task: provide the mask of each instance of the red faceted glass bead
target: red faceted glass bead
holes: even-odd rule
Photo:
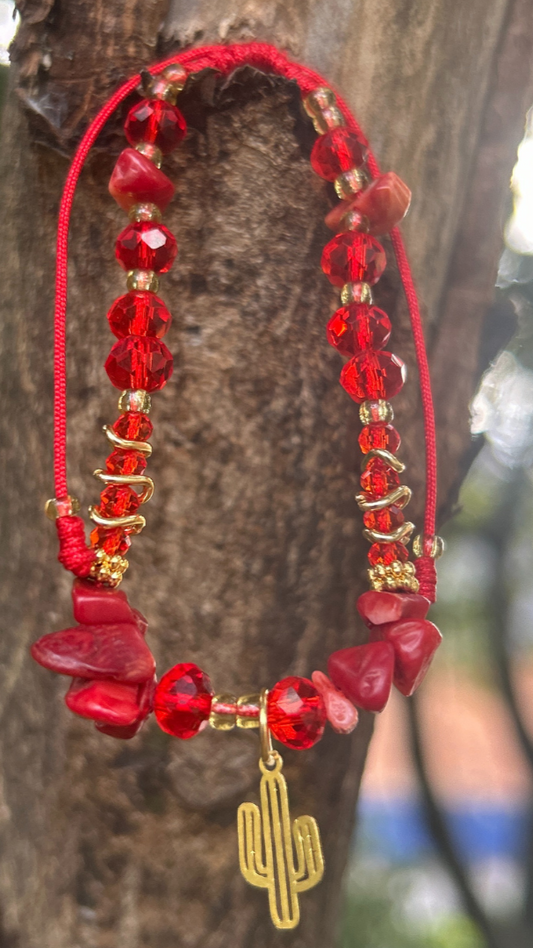
[[[163,212],[176,191],[174,186],[168,177],[148,158],[132,148],[127,148],[120,155],[113,171],[109,184],[109,192],[123,210],[128,211],[133,204],[144,203],[153,203]]]
[[[145,99],[130,109],[124,127],[126,137],[130,144],[135,145],[142,142],[148,142],[158,147],[163,154],[168,154],[184,139],[187,129],[185,119],[179,110],[172,104],[163,100]]]
[[[142,389],[150,392],[161,389],[172,375],[173,367],[173,359],[172,355],[164,343],[154,337],[128,336],[114,344],[105,364],[105,368],[113,385],[120,389]]]
[[[368,554],[369,561],[372,566],[383,565],[389,565],[395,561],[406,562],[408,558],[408,551],[404,544],[394,542],[392,543],[374,543],[370,548]]]
[[[378,241],[368,234],[355,231],[348,231],[339,234],[326,244],[322,254],[321,265],[323,271],[333,285],[342,286],[347,283],[363,281],[372,285],[378,281],[386,266],[386,257],[384,249]]]
[[[110,518],[114,518],[132,514],[136,512],[140,504],[140,498],[133,488],[126,484],[111,484],[102,491],[100,497],[99,513],[104,517]]]
[[[368,153],[368,147],[362,138],[354,131],[343,127],[338,127],[317,138],[313,147],[310,158],[313,170],[319,175],[329,181],[333,181],[342,173],[361,166],[364,162]]]
[[[131,544],[129,536],[120,528],[107,529],[99,526],[93,529],[90,534],[90,543],[93,548],[103,549],[109,556],[120,555],[122,556],[126,554]]]
[[[171,322],[171,316],[163,301],[149,291],[132,291],[118,298],[111,307],[107,315],[111,331],[118,338],[123,338],[129,335],[163,337],[169,329]]]
[[[390,352],[366,350],[350,359],[341,370],[340,383],[349,395],[357,402],[368,400],[390,399],[400,391],[404,384],[406,372],[404,362]]]
[[[113,426],[113,430],[117,435],[125,440],[142,441],[147,441],[151,436],[153,432],[153,426],[148,416],[140,412],[126,412],[119,417]]]
[[[372,511],[368,511],[364,514],[363,519],[364,526],[370,530],[375,530],[384,533],[389,533],[396,529],[405,522],[405,518],[401,509],[394,504],[381,510]]]
[[[106,469],[109,473],[123,475],[140,475],[145,471],[147,463],[146,457],[139,452],[132,450],[121,451],[117,450],[112,453],[106,460]]]
[[[395,428],[389,424],[375,423],[363,426],[358,439],[362,453],[367,454],[369,451],[377,449],[386,450],[394,454],[399,448],[401,441],[399,434]]]
[[[369,349],[381,349],[387,342],[391,333],[391,323],[386,313],[376,307],[372,307],[367,304],[350,304],[336,311],[326,328],[328,342],[342,354],[353,355],[357,352]]]
[[[157,686],[154,701],[154,712],[160,727],[167,733],[185,739],[193,737],[207,725],[214,693],[209,677],[195,663],[181,663],[176,665],[163,676]]]
[[[326,712],[323,699],[312,682],[304,678],[292,676],[279,681],[269,692],[267,699],[267,719],[269,728],[276,739],[285,745],[295,749],[307,749],[314,745],[323,735],[326,719]]]
[[[160,273],[168,272],[177,254],[177,244],[174,236],[164,225],[153,221],[140,221],[129,224],[119,235],[116,242],[115,254],[117,259],[123,268],[128,271],[138,268],[150,270]]]
[[[391,468],[385,461],[378,457],[372,457],[369,461],[364,472],[361,476],[360,481],[363,491],[375,497],[382,497],[389,493],[400,485],[400,479],[398,473]]]

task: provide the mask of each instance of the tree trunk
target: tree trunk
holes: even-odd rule
[[[284,755],[293,811],[316,815],[322,829],[327,869],[323,884],[302,897],[302,923],[295,932],[279,934],[269,925],[265,893],[246,887],[237,869],[236,807],[258,793],[256,734],[207,732],[187,743],[167,738],[152,721],[132,743],[118,744],[68,714],[61,701],[66,683],[29,662],[28,646],[38,635],[70,623],[70,581],[55,561],[57,538],[40,513],[52,491],[51,440],[52,307],[55,224],[60,193],[74,145],[95,110],[125,76],[182,45],[255,38],[273,42],[327,75],[343,92],[361,121],[383,166],[402,174],[415,194],[405,234],[428,319],[440,431],[441,507],[449,510],[469,452],[468,404],[479,374],[479,343],[499,255],[509,176],[533,90],[533,28],[528,0],[314,2],[117,0],[111,4],[81,0],[18,0],[23,22],[14,47],[10,94],[4,116],[0,178],[4,307],[2,326],[2,603],[0,846],[0,947],[5,948],[192,948],[264,948],[333,945],[357,791],[372,725],[366,714],[350,739],[329,733],[313,751]],[[208,73],[189,85],[181,100],[191,133],[164,168],[178,187],[165,221],[178,238],[181,256],[161,288],[175,319],[168,344],[177,355],[174,379],[154,401],[154,495],[144,533],[133,545],[125,590],[150,621],[149,639],[160,669],[191,659],[209,672],[217,691],[252,692],[288,674],[309,674],[335,649],[364,639],[354,622],[354,597],[362,590],[365,543],[353,494],[358,486],[357,410],[338,386],[339,360],[325,343],[323,325],[339,300],[317,265],[328,234],[322,220],[331,199],[307,161],[313,137],[292,84],[247,69],[224,82]],[[105,188],[116,156],[124,144],[118,115],[101,137],[79,185],[71,237],[69,320],[69,462],[72,490],[86,506],[98,496],[91,474],[106,454],[100,426],[116,416],[115,398],[102,367],[111,343],[104,314],[124,285],[113,257],[114,238],[125,222]],[[375,295],[394,320],[393,348],[413,370],[395,409],[415,499],[409,513],[421,524],[423,461],[418,389],[405,307],[392,261]],[[498,349],[498,329],[483,351]]]

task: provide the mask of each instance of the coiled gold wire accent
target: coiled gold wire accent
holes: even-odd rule
[[[138,514],[126,515],[120,517],[110,518],[106,518],[100,515],[97,508],[92,505],[88,508],[89,516],[93,522],[100,526],[111,529],[118,528],[126,529],[130,533],[136,534],[140,532],[146,524],[146,520],[144,516]]]
[[[127,475],[111,474],[100,469],[93,471],[93,475],[106,484],[125,484],[134,487],[142,487],[143,489],[139,497],[141,504],[148,502],[152,498],[154,491],[154,482],[148,475]]]
[[[108,425],[104,425],[103,428],[107,438],[114,447],[125,450],[135,450],[149,457],[152,453],[152,447],[149,442],[128,440],[120,437],[115,433],[112,427]]]
[[[360,493],[355,496],[356,501],[359,507],[363,511],[372,511],[384,509],[386,507],[393,504],[403,509],[409,502],[412,496],[412,490],[406,485],[399,485],[397,488],[380,498],[370,499],[368,494],[364,492]]]
[[[364,472],[370,460],[374,458],[379,458],[392,468],[396,473],[403,473],[405,470],[405,464],[398,459],[390,452],[384,449],[377,448],[371,450],[363,457],[361,467]]]
[[[415,524],[411,522],[405,522],[393,531],[386,533],[381,532],[377,530],[367,529],[363,529],[363,536],[370,542],[385,543],[400,542],[407,544],[415,528]]]

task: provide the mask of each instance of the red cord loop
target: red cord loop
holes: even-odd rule
[[[56,524],[59,542],[59,548],[58,560],[65,568],[81,578],[87,577],[90,573],[92,565],[95,561],[95,552],[91,549],[87,548],[85,540],[85,529],[83,519],[77,516],[64,516],[56,519]]]

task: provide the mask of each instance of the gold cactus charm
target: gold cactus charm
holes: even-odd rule
[[[280,929],[292,929],[298,925],[300,917],[298,894],[317,885],[323,877],[324,864],[318,826],[314,818],[307,816],[298,817],[291,826],[286,780],[281,772],[283,764],[281,756],[271,749],[264,713],[260,718],[263,752],[259,764],[262,774],[260,789],[260,807],[252,803],[242,803],[238,810],[238,832],[240,869],[248,884],[268,890],[270,914],[274,925]],[[262,693],[262,707],[265,711],[266,693]]]

